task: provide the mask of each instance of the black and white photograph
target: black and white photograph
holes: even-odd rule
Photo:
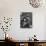
[[[32,12],[22,12],[22,14],[20,16],[20,27],[23,28],[32,28]]]

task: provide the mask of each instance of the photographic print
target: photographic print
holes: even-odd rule
[[[32,12],[22,12],[20,18],[20,27],[23,28],[32,28]]]

